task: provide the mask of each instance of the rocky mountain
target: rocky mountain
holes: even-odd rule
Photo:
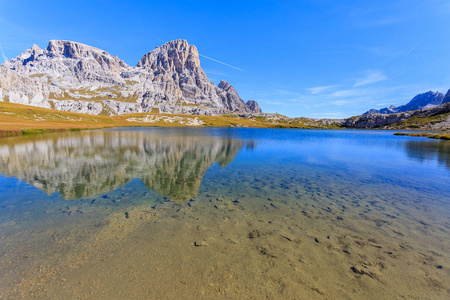
[[[53,85],[48,84],[37,78],[22,76],[11,70],[3,66],[0,66],[0,101],[10,102],[29,105],[38,106],[46,108],[51,108],[50,103],[44,97],[52,94],[56,95],[62,93],[61,89]]]
[[[432,107],[437,106],[443,103],[444,95],[438,92],[429,91],[429,92],[417,95],[409,102],[407,104],[396,107],[391,105],[390,107],[383,108],[379,110],[372,109],[364,113],[363,115],[373,113],[389,114],[424,109]]]
[[[52,40],[44,51],[35,45],[14,59],[6,62],[0,68],[0,101],[10,102],[81,113],[113,115],[142,112],[177,113],[203,115],[217,115],[234,112],[247,113],[262,113],[256,100],[244,102],[228,82],[222,80],[218,86],[209,80],[201,67],[197,48],[180,39],[169,42],[145,54],[135,66],[129,66],[117,57],[101,49],[70,41]]]
[[[450,89],[449,89],[442,102],[443,104],[445,103],[449,103],[450,101]]]

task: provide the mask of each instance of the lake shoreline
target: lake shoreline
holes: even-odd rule
[[[229,127],[289,129],[348,129],[377,130],[390,130],[425,131],[431,134],[438,133],[444,136],[449,136],[450,132],[443,130],[431,130],[424,125],[417,127],[412,126],[403,128],[401,123],[396,123],[388,126],[373,128],[346,127],[338,124],[338,120],[325,119],[289,118],[275,114],[263,114],[259,116],[245,117],[234,115],[211,116],[172,114],[148,113],[131,114],[116,116],[88,115],[76,113],[57,111],[49,109],[9,103],[0,103],[0,138],[32,135],[56,132],[90,130],[110,128],[139,127],[198,127],[202,128],[213,127]]]

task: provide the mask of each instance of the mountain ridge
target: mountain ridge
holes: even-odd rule
[[[376,109],[372,109],[362,114],[364,115],[373,113],[388,114],[404,112],[411,111],[419,110],[429,108],[443,104],[444,95],[442,93],[429,91],[430,92],[422,93],[417,95],[410,101],[406,104],[397,107],[392,105],[378,110]]]
[[[242,113],[261,113],[258,103],[252,100],[244,102],[229,83],[221,83],[217,86],[209,80],[201,67],[197,48],[193,45],[189,45],[186,40],[180,39],[168,42],[143,55],[136,66],[130,66],[118,58],[101,49],[72,41],[51,40],[44,50],[35,45],[10,61],[5,62],[2,66],[17,75],[34,80],[21,85],[13,87],[6,84],[0,84],[0,101],[9,101],[15,103],[52,108],[57,110],[95,114],[115,115],[144,112],[176,113],[199,115],[218,115],[237,112]],[[2,70],[1,74],[9,72]]]

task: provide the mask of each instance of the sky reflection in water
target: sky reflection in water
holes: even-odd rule
[[[239,164],[264,164],[266,169],[293,166],[300,168],[307,166],[325,168],[330,172],[346,170],[356,176],[383,175],[395,181],[406,181],[413,186],[418,183],[428,188],[442,188],[442,180],[449,177],[450,167],[450,146],[448,142],[406,137],[392,136],[392,132],[380,131],[337,131],[252,129],[139,129],[134,128],[48,135],[28,138],[7,139],[0,141],[0,187],[3,199],[20,198],[25,192],[28,197],[41,194],[38,190],[23,186],[25,181],[50,196],[55,192],[66,200],[95,196],[108,193],[136,179],[141,180],[148,189],[154,190],[161,196],[176,201],[186,201],[197,195],[202,179],[209,168],[217,164],[224,168],[233,161],[234,168],[239,168]]]

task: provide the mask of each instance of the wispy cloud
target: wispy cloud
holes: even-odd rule
[[[279,95],[290,96],[299,96],[300,94],[296,92],[290,91],[289,90],[276,88],[276,89],[272,90],[273,94]]]
[[[387,71],[388,72],[389,72],[401,61],[405,59],[412,53],[416,50],[416,48],[420,46],[424,41],[424,39],[418,42],[418,43],[414,45],[405,53],[397,58],[391,66]]]
[[[353,104],[352,103],[351,101],[340,100],[336,100],[338,101],[334,101],[330,102],[330,104],[338,106]]]
[[[402,23],[408,20],[410,16],[404,13],[404,8],[395,3],[390,3],[386,5],[381,4],[376,6],[371,5],[367,6],[361,6],[355,5],[355,7],[348,12],[348,20],[355,26],[362,28],[377,28],[381,27],[390,26],[394,24]]]
[[[208,69],[204,69],[205,73],[207,73],[209,75],[213,75],[226,77],[230,77],[230,75],[225,72],[217,71],[219,70]]]
[[[399,51],[391,49],[391,48],[379,46],[373,46],[371,47],[358,47],[363,51],[368,52],[368,53],[377,55],[378,56],[397,56],[399,55]]]
[[[386,26],[394,24],[401,23],[405,21],[405,18],[401,17],[388,17],[386,18],[378,19],[366,20],[359,23],[360,27],[365,28],[373,28]]]
[[[215,59],[201,54],[198,55],[200,56],[213,61],[224,65],[240,71],[245,71],[242,69],[237,67],[226,63]]]
[[[417,93],[422,92],[430,87],[426,86],[406,85],[385,87],[387,86],[375,87],[369,90],[366,86],[354,87],[350,85],[340,90],[331,89],[320,94],[313,94],[305,92],[294,96],[295,92],[284,91],[289,93],[280,94],[278,89],[274,89],[267,91],[267,95],[258,100],[267,111],[279,111],[284,114],[297,117],[302,116],[330,118],[342,118],[360,114],[372,108],[377,108],[392,105],[398,106],[407,102],[413,98]],[[289,115],[294,113],[296,115]]]
[[[370,70],[365,72],[366,73],[364,77],[357,79],[354,85],[354,87],[364,86],[367,85],[386,80],[389,79],[384,75],[382,71],[378,70]]]
[[[339,87],[341,85],[329,85],[327,86],[323,86],[307,88],[306,90],[311,94],[315,95],[316,94],[320,94],[328,91],[335,88]]]
[[[32,39],[37,40],[48,37],[40,35],[34,33],[33,29],[28,28],[24,28],[13,23],[1,17],[0,18],[0,24],[1,24],[6,28],[8,28],[8,33],[17,37],[21,37],[34,38]]]
[[[331,98],[344,98],[361,96],[362,92],[361,89],[345,89],[347,90],[342,90],[336,91],[331,94],[330,95]]]
[[[8,61],[8,59],[5,54],[1,45],[0,46],[0,50],[3,60],[4,61]]]

